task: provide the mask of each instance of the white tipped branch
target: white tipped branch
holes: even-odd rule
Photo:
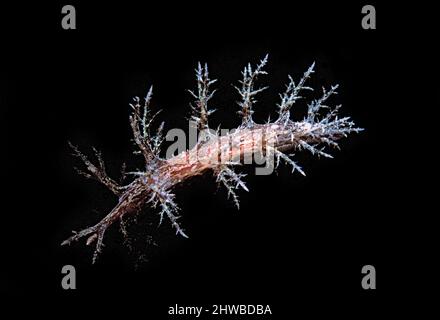
[[[278,167],[281,159],[287,164],[291,166],[292,168],[292,174],[295,170],[297,171],[304,176],[306,176],[305,172],[302,170],[303,169],[287,155],[273,147],[267,146],[266,148],[268,152],[272,152],[274,154],[276,161],[276,168]],[[293,156],[293,155],[294,154],[290,155]]]
[[[242,117],[242,126],[252,126],[253,122],[252,118],[253,110],[253,104],[257,102],[255,98],[256,95],[269,87],[255,88],[255,82],[259,76],[267,74],[267,72],[263,70],[264,67],[267,63],[268,59],[268,55],[266,55],[255,68],[253,71],[252,67],[250,63],[245,67],[242,73],[243,79],[239,81],[242,87],[235,87],[239,93],[241,97],[241,101],[238,102],[240,109],[239,113]]]
[[[312,145],[304,141],[300,141],[300,147],[305,148],[303,149],[307,150],[314,155],[322,156],[328,158],[333,158],[333,156],[323,151],[323,148],[319,149],[314,145]]]
[[[130,116],[130,122],[135,142],[144,158],[147,164],[155,160],[159,160],[160,145],[163,140],[161,136],[157,137],[151,135],[150,128],[153,121],[160,111],[157,112],[151,116],[149,107],[152,97],[152,93],[153,87],[151,86],[144,100],[144,104],[140,105],[140,100],[137,96],[133,100],[133,104],[130,104],[133,110]],[[160,135],[163,127],[162,124],[158,133]]]
[[[195,98],[195,105],[191,105],[193,113],[191,119],[197,124],[197,128],[201,131],[207,129],[208,129],[208,117],[216,110],[214,109],[209,110],[208,106],[208,102],[213,96],[216,90],[210,91],[210,86],[216,82],[216,79],[211,80],[209,77],[208,67],[206,63],[203,68],[199,62],[196,70],[197,90],[197,94],[190,90],[187,91]]]
[[[232,196],[234,202],[238,210],[239,208],[239,199],[235,191],[241,188],[248,192],[249,192],[248,188],[243,181],[242,178],[246,176],[245,174],[238,174],[231,169],[227,165],[223,165],[218,169],[217,173],[217,177],[216,181],[221,183],[227,188],[228,198]]]
[[[152,194],[148,202],[151,202],[153,207],[158,207],[156,206],[160,204],[161,210],[159,213],[160,217],[159,225],[161,225],[163,220],[164,214],[167,216],[171,223],[172,227],[176,229],[176,234],[179,234],[187,239],[188,237],[177,221],[180,217],[178,214],[179,209],[177,204],[174,202],[175,195],[167,190],[164,184],[158,185],[153,183],[150,187],[152,191]]]
[[[314,100],[308,105],[307,120],[308,122],[312,123],[314,122],[316,117],[321,109],[327,109],[330,107],[328,106],[323,104],[331,95],[336,94],[337,94],[336,89],[340,86],[338,85],[334,85],[336,86],[331,86],[330,90],[328,92],[324,87],[322,88],[323,92],[323,93],[322,97],[316,100]]]
[[[313,63],[303,75],[297,85],[293,80],[293,78],[289,75],[290,82],[286,87],[286,91],[282,94],[280,94],[281,101],[278,105],[279,119],[281,120],[285,120],[290,118],[290,111],[291,107],[295,104],[298,99],[304,98],[299,95],[301,90],[308,90],[313,91],[312,87],[305,86],[306,80],[310,78],[311,74],[314,73],[314,69],[315,63]]]

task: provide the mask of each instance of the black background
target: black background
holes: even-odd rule
[[[410,264],[409,252],[422,256],[422,249],[414,244],[418,224],[412,220],[413,214],[423,211],[422,207],[414,208],[404,184],[411,174],[396,135],[399,130],[399,115],[407,113],[408,99],[400,99],[412,62],[402,56],[407,47],[406,40],[414,35],[407,24],[396,22],[396,17],[404,18],[398,8],[377,5],[377,30],[363,30],[361,24],[363,3],[339,4],[270,2],[265,4],[216,2],[199,4],[163,2],[159,5],[146,1],[141,4],[90,4],[74,2],[77,12],[77,30],[63,30],[60,25],[62,4],[3,7],[2,12],[3,53],[1,111],[3,143],[6,147],[2,177],[4,189],[2,204],[2,293],[25,301],[61,302],[79,309],[91,304],[97,310],[119,308],[143,317],[154,314],[165,317],[168,307],[175,304],[270,304],[275,317],[299,311],[350,316],[375,312],[378,306],[385,306],[402,285],[402,271]],[[151,83],[155,88],[153,108],[163,110],[160,119],[166,121],[166,129],[178,127],[187,130],[190,96],[184,91],[194,86],[194,68],[198,61],[207,62],[219,90],[211,104],[218,109],[210,122],[230,129],[239,123],[235,92],[231,85],[239,80],[242,68],[249,61],[255,63],[269,52],[268,76],[261,80],[261,85],[270,85],[255,108],[257,122],[275,115],[275,104],[289,74],[298,78],[314,60],[317,65],[312,87],[337,83],[341,86],[333,104],[343,103],[341,113],[352,117],[365,131],[341,141],[341,151],[332,151],[336,159],[327,160],[300,154],[298,158],[308,177],[292,174],[284,165],[272,176],[254,176],[252,168],[245,168],[250,193],[240,192],[241,208],[238,212],[210,175],[196,178],[175,191],[184,216],[181,221],[190,238],[175,237],[167,222],[157,229],[157,216],[148,209],[132,232],[134,238],[153,237],[158,246],[145,250],[146,242],[139,241],[135,249],[150,260],[139,264],[136,253],[128,254],[116,226],[106,233],[104,252],[96,265],[91,265],[92,250],[80,242],[68,247],[58,246],[71,232],[93,224],[110,211],[116,200],[104,188],[75,174],[72,166],[81,165],[71,157],[66,141],[71,141],[90,156],[93,145],[102,151],[111,175],[116,177],[123,160],[133,169],[143,164],[134,156],[128,120],[130,98],[135,95],[143,96]],[[75,265],[77,272],[77,291],[64,291],[61,287],[61,267],[67,264]],[[361,288],[361,267],[368,263],[377,268],[377,291],[366,291]],[[305,106],[301,102],[293,115],[300,118]]]

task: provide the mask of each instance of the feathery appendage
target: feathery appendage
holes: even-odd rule
[[[160,148],[163,141],[163,122],[159,127],[155,134],[151,134],[151,125],[157,114],[151,114],[150,107],[152,96],[152,86],[148,92],[142,105],[139,98],[134,98],[130,120],[136,146],[145,159],[145,170],[127,173],[124,164],[121,182],[130,175],[133,181],[123,186],[107,176],[100,153],[95,150],[99,166],[96,166],[84,155],[75,146],[71,145],[75,156],[81,159],[86,167],[86,171],[77,170],[81,175],[98,180],[118,197],[119,201],[110,213],[95,225],[77,232],[61,244],[66,245],[87,236],[87,246],[95,242],[94,263],[102,250],[104,234],[107,228],[117,221],[121,223],[121,231],[126,234],[124,218],[137,213],[147,206],[159,209],[159,224],[165,219],[169,220],[178,235],[188,237],[179,223],[179,209],[173,193],[175,186],[194,176],[210,171],[216,176],[216,182],[224,185],[228,195],[239,209],[239,201],[236,191],[241,188],[249,191],[243,180],[245,175],[236,173],[234,169],[237,165],[253,163],[254,158],[263,157],[268,168],[276,168],[282,160],[300,174],[305,175],[303,169],[285,152],[306,150],[316,156],[332,157],[325,149],[329,147],[338,148],[338,140],[353,132],[359,132],[364,129],[356,127],[349,117],[338,118],[340,105],[332,108],[325,104],[330,97],[336,93],[337,85],[331,86],[329,90],[323,89],[322,96],[307,105],[307,115],[301,120],[295,121],[290,118],[290,111],[297,101],[303,98],[299,93],[313,90],[305,84],[314,71],[314,62],[296,84],[291,77],[284,93],[280,94],[281,101],[278,105],[278,117],[275,121],[262,124],[255,123],[252,118],[255,96],[268,87],[256,88],[255,83],[258,77],[268,73],[263,70],[268,60],[267,54],[254,69],[249,63],[244,69],[240,88],[236,87],[241,97],[239,102],[242,125],[225,135],[218,135],[209,128],[208,118],[215,111],[207,106],[215,91],[210,88],[216,81],[209,78],[208,67],[199,63],[196,72],[197,88],[196,92],[190,91],[195,100],[192,110],[192,118],[202,138],[190,149],[168,158],[160,157]],[[204,131],[210,134],[203,135]]]
[[[193,113],[191,120],[194,121],[198,129],[201,131],[209,129],[208,122],[208,118],[216,109],[208,110],[208,102],[213,96],[216,90],[210,91],[210,86],[216,82],[216,79],[212,80],[209,77],[208,68],[206,62],[203,68],[199,62],[196,70],[197,88],[197,94],[190,90],[187,91],[195,98],[195,106],[191,105]]]

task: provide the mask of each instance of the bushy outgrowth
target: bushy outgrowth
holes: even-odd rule
[[[124,164],[122,176],[119,183],[107,176],[101,154],[94,150],[99,165],[95,165],[73,145],[71,145],[74,155],[84,162],[85,170],[76,170],[83,176],[97,180],[113,192],[118,198],[118,202],[111,212],[95,225],[77,232],[61,244],[66,245],[87,236],[87,245],[95,243],[94,263],[102,250],[104,234],[108,227],[116,221],[120,221],[122,234],[127,235],[124,219],[139,212],[146,206],[159,209],[159,224],[167,218],[178,235],[188,237],[178,222],[179,210],[173,191],[176,185],[183,183],[189,178],[211,171],[216,178],[217,183],[224,185],[228,195],[239,209],[239,200],[236,192],[239,188],[249,191],[243,179],[246,175],[235,172],[238,165],[250,163],[257,156],[266,158],[266,166],[277,168],[281,160],[304,176],[304,170],[292,159],[294,155],[286,152],[307,150],[314,155],[332,158],[326,149],[329,147],[338,148],[338,140],[353,132],[359,132],[364,129],[356,127],[349,117],[338,117],[340,106],[330,107],[327,102],[331,96],[337,93],[338,85],[333,85],[327,91],[324,87],[321,96],[307,104],[307,114],[302,120],[296,121],[291,118],[290,111],[299,100],[304,98],[303,93],[314,90],[305,84],[314,72],[315,62],[310,66],[296,84],[291,76],[284,92],[280,96],[277,120],[261,124],[255,123],[252,117],[257,95],[269,87],[256,87],[256,80],[267,73],[264,69],[268,61],[267,55],[254,67],[249,63],[242,72],[243,77],[236,88],[240,96],[238,113],[242,116],[241,125],[225,135],[220,136],[210,129],[208,119],[215,109],[210,109],[208,105],[216,90],[210,89],[216,81],[210,79],[207,65],[199,63],[196,69],[196,90],[190,92],[194,99],[191,118],[199,132],[202,137],[194,147],[168,159],[161,157],[161,146],[164,139],[162,122],[154,133],[151,128],[154,120],[159,112],[152,113],[150,109],[153,89],[150,88],[143,102],[136,96],[131,105],[130,123],[138,153],[142,155],[145,161],[145,167],[141,170],[127,172]],[[128,184],[121,185],[128,177],[132,178]]]

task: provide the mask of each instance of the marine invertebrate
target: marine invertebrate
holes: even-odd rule
[[[145,159],[145,170],[129,173],[134,177],[129,184],[121,185],[107,175],[100,153],[94,150],[99,164],[94,164],[72,144],[73,154],[83,161],[87,170],[78,172],[86,177],[96,179],[113,192],[118,197],[118,202],[111,212],[95,225],[74,233],[71,237],[64,241],[62,245],[69,244],[87,236],[87,245],[95,243],[94,263],[102,249],[104,235],[109,226],[118,221],[123,225],[124,218],[138,212],[147,206],[159,209],[160,223],[166,217],[179,235],[188,237],[179,223],[178,206],[175,202],[174,187],[197,175],[210,171],[216,176],[217,182],[224,185],[238,208],[239,200],[235,190],[240,188],[249,191],[243,180],[244,175],[236,172],[235,167],[243,163],[251,163],[257,156],[265,159],[267,168],[277,167],[281,159],[291,166],[293,170],[305,175],[304,170],[285,152],[306,150],[315,155],[326,157],[332,157],[324,148],[329,147],[338,147],[337,140],[362,129],[356,127],[349,117],[337,117],[341,105],[331,108],[326,105],[328,99],[336,93],[337,85],[324,89],[320,98],[311,101],[307,106],[307,115],[301,120],[295,121],[290,118],[290,110],[301,97],[302,92],[314,90],[305,84],[314,71],[314,62],[296,84],[289,75],[289,82],[277,105],[278,109],[278,116],[276,120],[261,124],[255,123],[252,116],[257,95],[268,87],[256,87],[257,78],[267,74],[264,70],[268,58],[267,56],[254,67],[249,63],[242,72],[243,77],[236,89],[241,97],[238,102],[242,123],[232,131],[224,135],[220,135],[218,130],[211,130],[208,121],[214,110],[209,108],[209,103],[216,91],[211,88],[217,80],[210,79],[207,65],[198,64],[196,71],[197,86],[195,92],[189,91],[195,100],[192,110],[192,119],[199,133],[199,138],[195,146],[176,155],[164,158],[160,156],[160,148],[163,141],[163,122],[154,134],[151,129],[152,123],[157,114],[151,114],[152,86],[148,92],[143,102],[136,96],[131,106],[130,124],[138,151]]]

